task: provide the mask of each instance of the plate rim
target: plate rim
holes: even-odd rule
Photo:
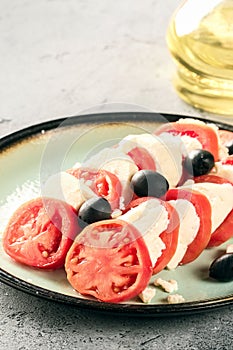
[[[31,284],[30,283],[11,274],[2,268],[0,268],[0,281],[11,287],[26,293],[40,298],[71,305],[85,309],[89,309],[100,312],[127,315],[129,316],[162,317],[197,313],[215,309],[233,304],[233,293],[224,297],[207,299],[199,301],[194,301],[175,304],[150,304],[108,303],[90,299],[85,299],[64,294]],[[91,124],[103,122],[110,123],[127,122],[156,122],[158,117],[166,118],[170,122],[183,118],[197,119],[208,123],[212,123],[216,125],[221,129],[233,131],[233,126],[224,122],[212,120],[208,118],[196,117],[187,115],[149,112],[130,112],[105,112],[90,114],[85,114],[59,118],[49,120],[44,122],[33,124],[4,136],[0,140],[0,152],[20,142],[37,135],[43,131],[53,130],[66,121],[65,126],[71,126],[85,124]]]
[[[165,317],[186,315],[199,313],[214,310],[221,307],[226,307],[232,305],[233,301],[233,294],[220,299],[221,298],[213,298],[200,301],[196,301],[173,304],[145,304],[111,303],[90,299],[85,299],[64,294],[46,289],[42,287],[34,285],[11,274],[0,268],[0,281],[13,288],[38,298],[41,298],[55,302],[69,305],[99,312],[115,314],[119,315],[151,317]]]
[[[197,119],[201,121],[216,124],[219,128],[232,131],[233,133],[233,125],[228,124],[224,122],[213,120],[209,118],[193,116],[184,114],[161,113],[157,112],[130,112],[106,112],[76,115],[52,119],[36,123],[30,125],[0,137],[0,151],[13,145],[13,144],[34,136],[42,131],[48,131],[57,128],[58,126],[66,121],[65,126],[70,126],[80,124],[92,124],[102,122],[109,122],[109,117],[112,122],[123,122],[131,121],[137,122],[138,120],[142,122],[155,122],[157,117],[165,118],[170,122],[175,121],[181,118],[190,119]]]

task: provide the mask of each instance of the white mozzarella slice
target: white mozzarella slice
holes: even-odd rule
[[[180,119],[176,122],[180,124],[185,124],[190,123],[200,125],[205,125],[211,128],[215,133],[217,137],[218,141],[218,153],[219,159],[224,159],[228,154],[228,150],[221,142],[218,132],[219,129],[217,125],[212,123],[206,123],[197,119],[190,118],[184,119]]]
[[[221,143],[221,141],[219,137],[218,139],[218,155],[220,160],[225,159],[228,155],[229,157],[229,149]]]
[[[85,162],[84,161],[83,167],[95,169],[101,169],[106,170],[116,175],[121,183],[122,187],[122,195],[120,203],[120,209],[124,209],[125,206],[129,203],[132,198],[133,194],[132,190],[130,186],[130,181],[132,177],[138,170],[138,168],[130,157],[128,156],[118,148],[105,148]]]
[[[213,170],[213,174],[224,178],[232,182],[233,182],[233,165],[227,164],[223,164],[220,162],[216,162]]]
[[[178,212],[180,223],[177,248],[170,262],[167,264],[168,269],[175,269],[181,261],[185,254],[190,243],[192,243],[197,235],[200,225],[200,219],[196,212],[195,208],[193,204],[187,200],[183,199],[179,199],[175,200],[168,201],[176,210]]]
[[[78,179],[72,175],[65,172],[60,172],[49,177],[42,189],[42,195],[45,196],[54,198],[62,200],[73,206],[77,211],[83,203],[83,202],[90,198],[97,196],[85,183],[83,179]]]
[[[196,138],[188,136],[189,135],[184,135],[180,136],[182,142],[183,142],[185,149],[185,153],[189,153],[194,150],[198,149],[202,149],[203,147],[199,140],[196,139]],[[178,135],[177,137],[179,137]]]
[[[175,142],[178,146],[179,143],[179,150],[182,155],[182,158],[186,157],[192,150],[201,149],[203,148],[201,143],[196,138],[188,136],[189,135],[173,135],[168,132],[164,132],[160,134],[161,139],[168,143],[167,144],[171,143],[172,145],[171,141],[166,141],[166,139],[173,138],[173,145]]]
[[[159,236],[163,231],[167,229],[169,222],[168,213],[165,207],[161,204],[159,200],[155,199],[151,199],[147,201],[132,209],[118,218],[125,221],[133,224],[138,230],[141,234],[147,246],[153,266],[154,266],[157,260],[162,254],[162,250],[167,249],[164,243]]]
[[[92,156],[83,163],[82,166],[83,167],[98,169],[102,169],[106,166],[107,166],[109,165],[107,164],[113,160],[123,161],[121,160],[127,161],[131,163],[133,163],[132,159],[117,147],[113,148],[105,148],[101,150],[96,154]]]
[[[181,118],[175,123],[184,124],[188,124],[192,123],[190,124],[206,125],[206,123],[205,122],[198,119],[190,118]]]
[[[229,151],[227,147],[223,145],[219,136],[218,130],[219,130],[218,126],[215,124],[211,123],[207,123],[207,126],[211,127],[215,132],[218,140],[218,156],[220,160],[223,159],[229,155]]]
[[[167,133],[163,135],[157,136],[150,134],[130,135],[122,139],[120,143],[119,142],[119,147],[123,152],[127,153],[131,150],[136,147],[142,147],[146,149],[150,154],[154,161],[156,166],[156,170],[164,176],[172,187],[176,186],[179,181],[181,177],[182,171],[182,144],[179,139]]]
[[[198,191],[205,195],[209,201],[211,206],[211,215],[212,227],[211,232],[213,233],[222,223],[233,208],[233,186],[230,184],[222,184],[210,183],[204,182],[206,183],[195,183],[190,186],[181,186],[184,187],[188,187]]]

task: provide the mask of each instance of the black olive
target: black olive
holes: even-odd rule
[[[111,207],[109,203],[105,198],[99,197],[94,197],[83,203],[83,204],[80,208],[78,217],[79,219],[79,223],[82,228],[94,222],[112,218],[111,217],[111,213],[112,213]]]
[[[208,174],[214,166],[214,159],[213,155],[209,151],[200,149],[202,150],[192,150],[185,159],[184,162],[184,166],[188,172],[190,174],[194,176],[199,176]]]
[[[209,271],[209,276],[219,281],[224,282],[225,282],[233,280],[233,254],[231,253],[227,253],[223,255],[214,260],[210,266]]]
[[[225,145],[228,149],[229,155],[232,155],[233,153],[233,140],[231,141],[230,142],[225,144]]]
[[[157,172],[150,170],[140,170],[134,174],[131,180],[131,185],[135,194],[139,197],[144,197],[149,196],[158,198],[164,195],[167,191],[169,187],[169,186],[168,182],[164,176]]]

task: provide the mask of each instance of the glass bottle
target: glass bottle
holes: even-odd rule
[[[183,2],[174,14],[169,24],[167,35],[167,41],[169,49],[177,65],[177,73],[174,81],[175,87],[179,95],[187,102],[198,108],[215,113],[229,115],[233,116],[233,0],[188,0]]]

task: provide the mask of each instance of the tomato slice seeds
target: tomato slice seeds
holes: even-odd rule
[[[11,217],[3,235],[3,247],[5,251],[11,258],[20,263],[33,267],[47,269],[56,269],[61,268],[64,264],[66,255],[75,237],[80,231],[78,224],[77,216],[73,208],[66,203],[56,199],[44,198],[37,198],[25,203],[18,208]]]
[[[115,303],[127,300],[135,297],[145,289],[148,284],[152,274],[152,265],[147,248],[139,233],[134,226],[120,220],[104,220],[106,221],[97,222],[87,226],[75,240],[67,255],[65,265],[68,280],[75,290],[84,295],[90,295],[102,301]]]

